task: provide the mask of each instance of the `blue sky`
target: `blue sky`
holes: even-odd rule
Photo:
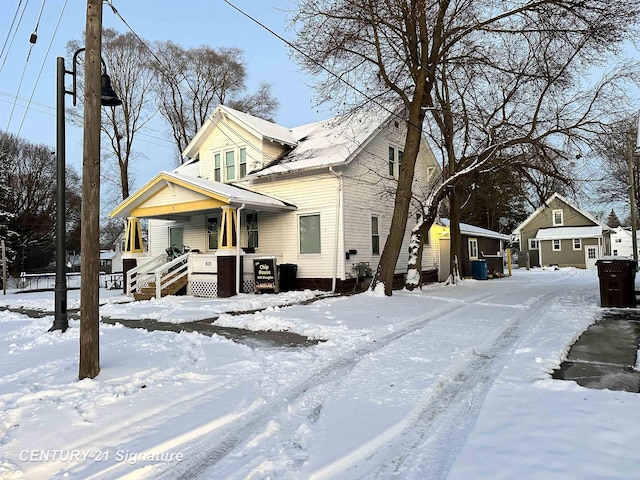
[[[249,76],[247,89],[252,92],[262,82],[271,83],[273,93],[281,103],[274,120],[281,125],[291,127],[330,117],[332,113],[326,108],[315,108],[310,81],[288,57],[288,48],[281,40],[248,19],[222,0],[140,0],[134,1],[112,0],[112,4],[135,32],[147,41],[169,40],[186,47],[206,45],[216,48],[230,46],[244,49]],[[66,56],[66,43],[72,39],[80,39],[85,26],[86,4],[85,0],[65,0],[58,0],[21,2],[18,18],[22,15],[18,28],[10,27],[20,0],[0,0],[0,51],[0,129],[20,136],[35,143],[42,143],[55,148],[56,97],[55,74],[57,56]],[[173,168],[175,160],[174,149],[163,123],[159,121],[137,138],[137,149],[147,157],[136,160],[134,170],[137,188],[160,170]],[[233,0],[235,5],[281,35],[290,38],[286,17],[287,0]],[[80,171],[82,154],[82,130],[67,121],[67,163]],[[103,26],[126,32],[130,30],[108,5],[103,6]],[[37,24],[38,39],[32,49],[29,39]],[[71,105],[71,96],[66,96],[67,107]],[[68,89],[72,78],[67,75]],[[70,60],[65,63],[70,69]]]

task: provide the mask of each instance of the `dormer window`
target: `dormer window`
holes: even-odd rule
[[[248,169],[248,165],[247,150],[245,146],[238,148],[231,148],[213,152],[213,180],[220,182],[230,182],[241,179],[247,175]]]
[[[557,209],[552,211],[553,225],[554,226],[563,226],[563,210],[561,209]]]

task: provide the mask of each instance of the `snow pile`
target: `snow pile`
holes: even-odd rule
[[[93,380],[77,381],[79,322],[71,319],[69,331],[47,333],[54,316],[37,319],[9,311],[0,311],[0,410],[0,479],[175,478],[399,478],[485,478],[634,478],[640,468],[640,455],[632,447],[640,442],[640,400],[638,394],[584,389],[571,382],[551,380],[548,373],[559,364],[574,339],[600,315],[597,272],[571,269],[551,270],[515,271],[513,278],[465,282],[452,288],[436,284],[411,292],[395,292],[391,299],[377,291],[349,297],[329,297],[304,305],[281,306],[307,300],[319,292],[290,292],[278,295],[242,295],[225,299],[171,298],[126,304],[126,298],[105,290],[101,313],[112,318],[151,319],[178,322],[217,317],[217,324],[252,330],[281,330],[326,340],[315,346],[302,348],[251,347],[217,336],[131,329],[118,325],[101,324],[101,373]],[[0,304],[13,308],[53,308],[53,292],[1,296]],[[70,291],[69,305],[77,305],[79,292]]]

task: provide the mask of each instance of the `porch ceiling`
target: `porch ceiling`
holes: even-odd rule
[[[231,185],[173,172],[161,172],[110,212],[110,217],[128,217],[172,219],[183,218],[226,206],[237,207],[244,205],[249,208],[259,211],[293,210],[295,206],[262,194]]]

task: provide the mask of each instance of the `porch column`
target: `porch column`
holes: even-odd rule
[[[236,230],[237,220],[237,208],[228,206],[222,206],[222,213],[218,250],[216,254],[217,260],[218,297],[229,297],[237,294],[236,287],[236,280],[237,246],[239,241]],[[242,278],[242,269],[240,268],[240,278]],[[242,263],[240,260],[240,267],[242,267]]]
[[[219,237],[219,250],[235,249],[237,245],[236,231],[237,213],[237,209],[229,206],[220,207],[222,211],[221,230]]]
[[[137,266],[137,257],[144,256],[142,237],[139,218],[135,217],[128,217],[125,232],[125,243],[122,257],[123,269],[123,289],[124,293],[128,293],[127,278],[127,272]]]

